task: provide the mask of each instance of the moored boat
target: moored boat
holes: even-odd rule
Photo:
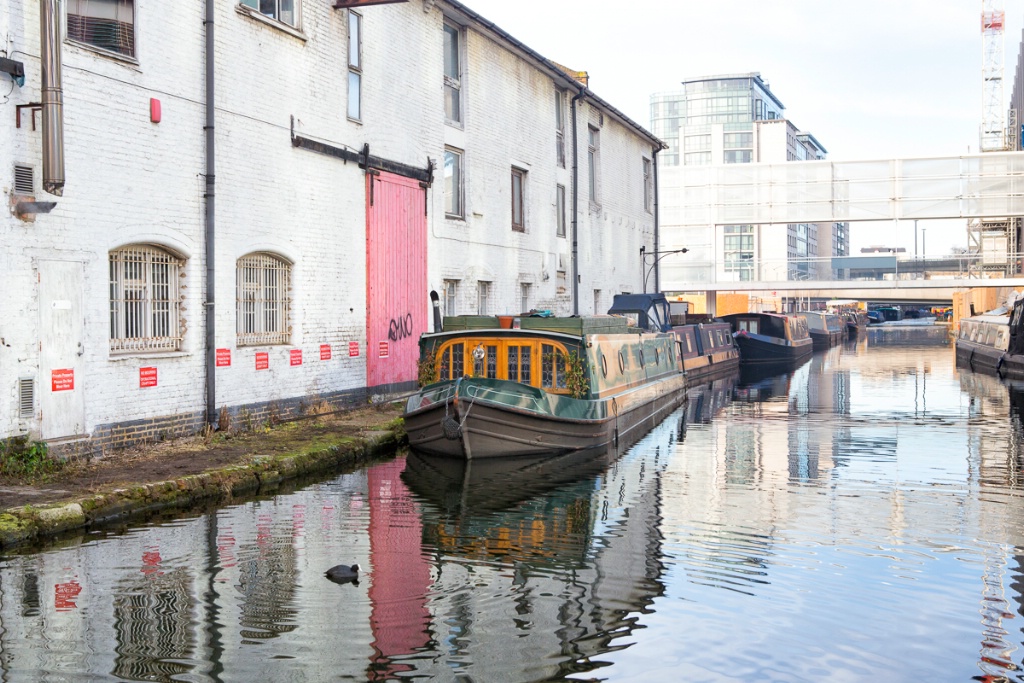
[[[956,366],[1011,379],[1024,379],[1024,297],[1002,308],[961,320],[959,332],[955,342]]]
[[[821,311],[805,311],[800,313],[807,320],[808,330],[814,350],[827,349],[837,344],[842,340],[845,331],[843,323],[837,315]]]
[[[740,359],[739,349],[732,336],[730,326],[725,322],[685,323],[685,317],[671,316],[669,303],[663,294],[653,293],[615,295],[612,306],[609,310],[609,314],[636,316],[638,326],[653,332],[671,332],[675,335],[684,371],[690,385],[710,380],[737,371]]]
[[[740,365],[767,364],[792,365],[801,363],[809,358],[813,350],[813,343],[809,335],[807,321],[802,315],[769,313],[739,313],[723,316],[722,319],[730,324],[734,338],[740,350]]]
[[[826,311],[838,315],[845,328],[845,333],[848,339],[856,339],[864,332],[868,324],[868,319],[864,302],[848,299],[838,300],[834,299],[826,302]]]
[[[699,383],[736,372],[740,362],[740,351],[733,337],[730,325],[724,322],[712,322],[675,326],[671,328],[678,341],[683,365],[689,383]]]
[[[847,335],[849,339],[856,339],[865,331],[868,323],[867,316],[862,310],[844,310],[839,314],[845,324]]]
[[[499,328],[497,317],[445,317],[443,331],[421,335],[421,378],[430,382],[408,400],[404,423],[411,447],[424,453],[468,459],[566,453],[577,449],[611,447],[653,426],[652,418],[663,417],[685,401],[686,381],[672,334],[648,333],[629,325],[628,319],[610,316],[574,317],[522,317],[519,329]]]

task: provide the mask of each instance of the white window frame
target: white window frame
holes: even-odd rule
[[[531,310],[530,303],[530,296],[532,287],[532,283],[520,283],[520,312],[525,313]]]
[[[556,214],[556,237],[566,237],[566,187],[561,184],[556,184],[556,200],[555,204]]]
[[[466,214],[465,205],[464,179],[465,175],[464,152],[454,147],[446,147],[443,172],[445,200],[445,214],[447,218],[453,219],[464,220]],[[455,164],[449,165],[449,159],[453,159]],[[454,173],[449,172],[450,167],[454,169]]]
[[[136,60],[136,23],[137,3],[133,0],[110,0],[98,4],[89,0],[65,0],[66,4],[65,19],[67,39],[71,41],[109,54]],[[97,16],[100,12],[88,14],[89,9],[106,9],[113,9],[113,16]],[[113,33],[114,41],[97,42],[97,35],[109,35]]]
[[[444,103],[446,123],[459,127],[463,126],[464,98],[463,86],[464,64],[463,49],[465,33],[461,26],[445,21],[443,27],[444,34],[443,63]],[[449,93],[454,93],[457,100],[454,107],[449,112]],[[453,57],[455,61],[453,73],[449,73],[449,59]],[[450,52],[448,36],[452,36],[455,44]]]
[[[347,116],[351,121],[362,121],[361,99],[362,87],[362,38],[363,34],[362,23],[362,15],[350,9],[348,13],[348,73],[347,96]]]
[[[183,325],[181,306],[180,281],[184,275],[185,260],[159,247],[146,244],[132,244],[109,251],[110,353],[117,354],[181,351]]]
[[[555,89],[555,108],[556,130],[556,162],[559,168],[565,168],[566,164],[565,153],[565,144],[564,140],[565,132],[565,102],[566,96],[565,91],[559,89]]]
[[[477,314],[482,316],[485,315],[489,315],[490,306],[491,282],[480,280],[477,284],[477,291],[478,297]]]
[[[453,316],[457,315],[457,303],[459,280],[454,280],[446,279],[444,282],[444,299],[445,303],[444,316]]]
[[[590,202],[595,205],[599,203],[599,174],[598,172],[600,160],[600,132],[598,128],[592,125],[588,127],[588,186]]]
[[[652,162],[650,158],[642,157],[643,184],[643,192],[644,210],[649,213],[653,213],[653,189]]]
[[[292,4],[292,17],[290,22],[282,18],[281,3],[289,0],[239,0],[240,5],[248,8],[255,13],[279,23],[297,30],[301,30],[301,4],[302,0],[291,0]],[[273,8],[269,12],[264,11],[261,6],[265,3],[269,3],[273,4]]]
[[[278,255],[267,252],[253,252],[238,259],[236,266],[236,342],[238,346],[280,345],[290,343],[291,331],[291,300],[292,292],[291,263]]]
[[[518,232],[526,232],[526,195],[527,171],[516,167],[512,167],[511,172],[511,226],[513,231]],[[517,221],[517,212],[519,220]]]

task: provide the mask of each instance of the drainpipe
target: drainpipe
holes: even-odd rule
[[[579,316],[579,283],[578,260],[578,152],[577,125],[577,112],[576,103],[583,98],[585,90],[581,89],[571,100],[571,119],[573,146],[572,177],[572,192],[573,196],[572,207],[573,211],[572,222],[572,280],[573,302],[573,316]]]
[[[652,152],[653,180],[653,205],[654,227],[654,248],[655,254],[660,253],[659,197],[658,184],[658,171],[657,154],[661,151],[659,147],[655,147]],[[661,292],[660,279],[660,268],[659,263],[656,259],[654,266],[655,270],[654,290],[657,294]]]
[[[214,33],[215,0],[206,0],[205,15],[205,84],[206,88],[205,119],[206,164],[205,217],[205,248],[206,278],[205,307],[205,339],[206,421],[208,425],[217,427],[216,400],[216,386],[215,273],[215,123]]]
[[[61,67],[61,40],[57,10],[57,0],[40,0],[40,9],[42,149],[43,187],[48,193],[62,197],[65,182],[63,138],[63,101]]]

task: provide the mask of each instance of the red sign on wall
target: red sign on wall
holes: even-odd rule
[[[256,370],[264,370],[269,368],[269,353],[265,352],[257,352],[255,355],[255,364]]]
[[[389,342],[387,341],[380,341],[379,346],[378,353],[380,358],[385,358],[389,357],[390,353]]]
[[[74,390],[74,369],[53,369],[51,375],[51,389],[53,392]]]
[[[330,360],[332,357],[332,349],[331,345],[327,344],[321,344],[320,347],[320,360]]]
[[[139,384],[140,388],[153,387],[158,385],[158,372],[156,367],[141,367],[139,370]]]
[[[216,367],[226,367],[231,365],[231,350],[227,348],[218,348],[216,351]]]
[[[302,349],[291,349],[290,352],[290,365],[295,366],[302,365]]]
[[[349,343],[349,357],[358,357],[360,354],[360,349],[359,342],[353,341]]]

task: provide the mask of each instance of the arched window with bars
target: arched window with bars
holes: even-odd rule
[[[110,352],[118,354],[160,351],[179,351],[181,347],[184,324],[181,307],[180,281],[184,276],[184,260],[159,247],[148,245],[128,245],[109,252],[110,322]]]
[[[242,346],[285,344],[290,342],[291,325],[290,318],[291,276],[291,263],[271,253],[250,253],[237,261],[237,345]]]

